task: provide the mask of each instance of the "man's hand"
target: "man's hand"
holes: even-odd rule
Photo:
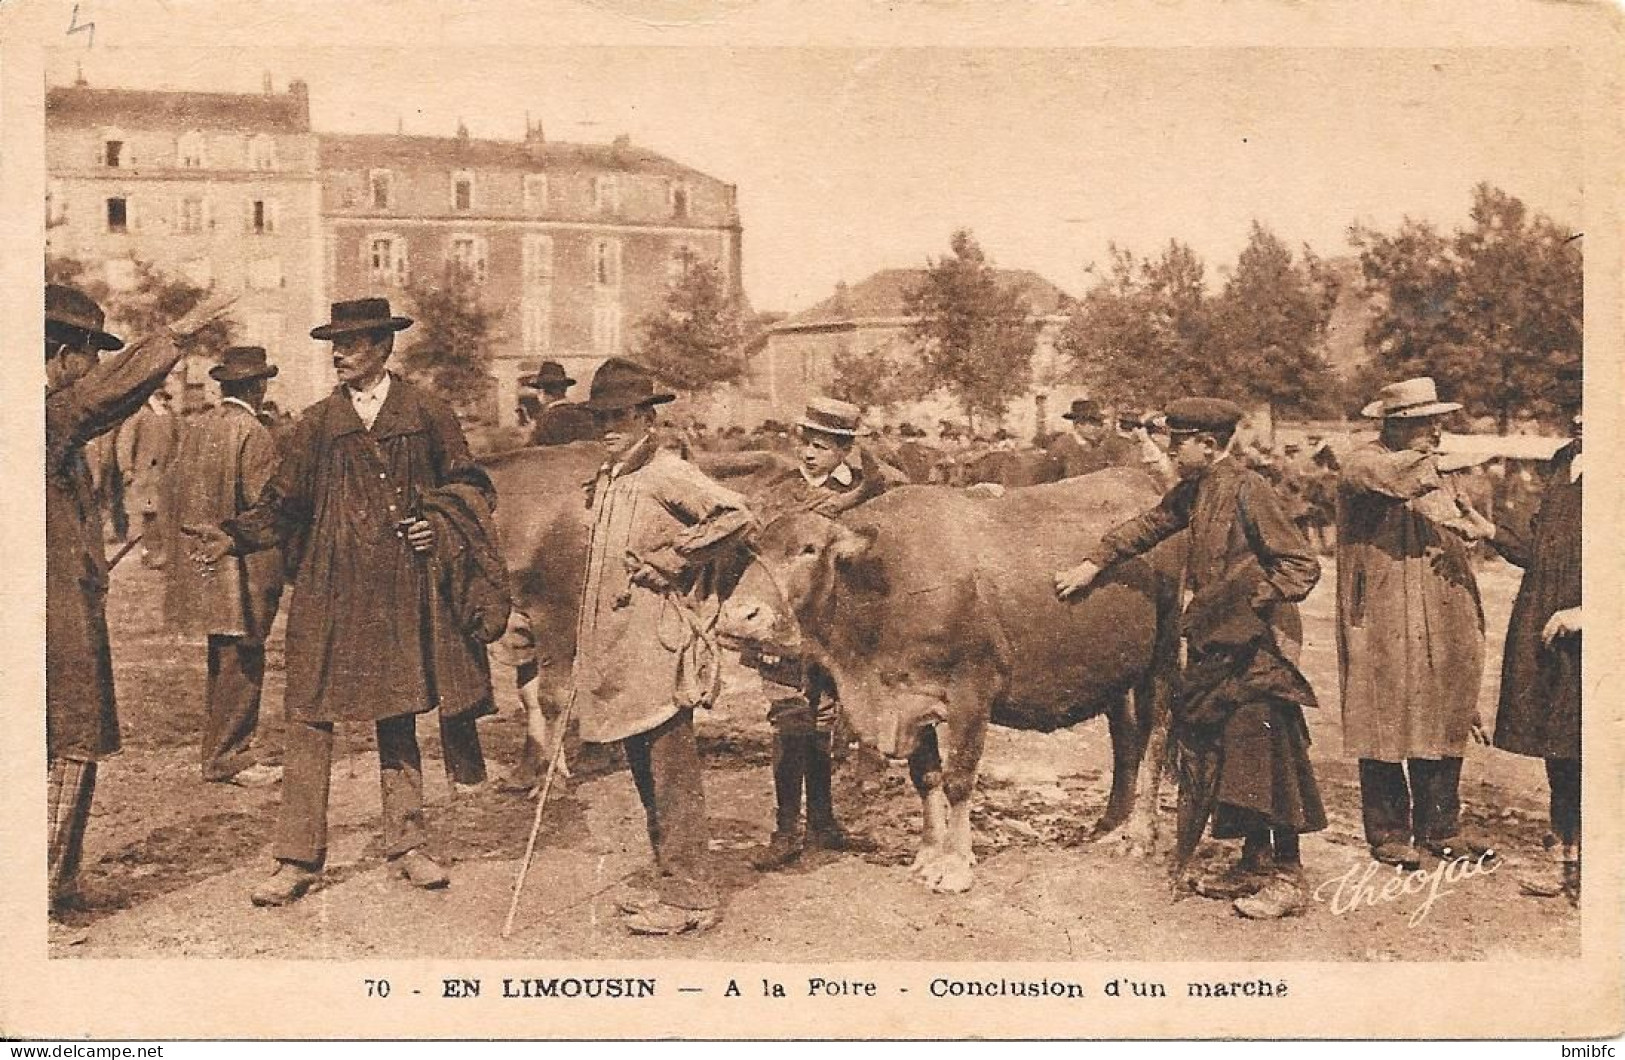
[[[172,338],[178,341],[188,339],[222,317],[239,300],[237,295],[218,294],[203,299],[180,319],[173,322],[167,327]]]
[[[1099,574],[1101,569],[1097,564],[1086,560],[1075,567],[1055,573],[1054,577],[1055,591],[1057,597],[1064,600],[1085,590]]]
[[[641,562],[630,571],[629,580],[633,584],[657,593],[663,593],[671,588],[672,584],[664,572],[647,562]]]
[[[211,574],[215,564],[228,555],[232,544],[232,539],[220,526],[212,524],[185,524],[180,530],[188,540],[188,554],[201,573]]]
[[[1558,637],[1581,633],[1581,608],[1576,607],[1555,612],[1548,620],[1541,633],[1542,642],[1549,647]]]
[[[405,537],[409,545],[418,553],[426,553],[432,550],[434,543],[434,533],[432,525],[428,520],[420,518],[407,525],[405,529]]]
[[[1476,540],[1492,540],[1496,534],[1496,524],[1470,504],[1464,501],[1460,503],[1466,524],[1470,527]]]
[[[1481,745],[1488,746],[1491,742],[1490,737],[1484,726],[1481,714],[1475,710],[1470,723],[1470,736],[1473,741]]]

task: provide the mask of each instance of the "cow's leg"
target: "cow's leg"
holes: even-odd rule
[[[962,893],[970,889],[974,880],[973,868],[975,861],[970,813],[988,722],[987,706],[990,701],[986,690],[965,682],[949,691],[949,752],[943,769],[943,791],[947,807],[946,833],[942,854],[924,877],[933,890],[942,893]]]
[[[562,720],[562,712],[552,698],[542,694],[540,671],[530,675],[528,669],[522,670],[517,692],[525,710],[526,724],[526,737],[521,759],[521,775],[525,784],[538,791],[548,766],[548,756],[559,752],[554,740],[563,740],[565,733],[559,724]],[[571,776],[565,756],[560,752],[556,776],[559,781]]]
[[[914,874],[924,876],[941,856],[945,845],[948,804],[943,788],[943,772],[935,727],[927,726],[921,733],[915,749],[908,758],[911,779],[922,801],[924,820],[920,845],[912,862],[911,870]]]
[[[1149,711],[1149,705],[1142,702],[1138,694],[1126,693],[1119,697],[1108,712],[1108,722],[1113,764],[1111,788],[1106,810],[1092,830],[1097,839],[1115,830],[1127,820],[1136,803],[1138,774],[1145,748],[1147,733],[1141,717]]]
[[[1171,674],[1158,670],[1147,676],[1134,691],[1136,721],[1141,733],[1140,756],[1129,776],[1133,779],[1126,825],[1117,833],[1118,853],[1130,855],[1151,855],[1156,851],[1160,805],[1160,786],[1168,758],[1173,689]]]

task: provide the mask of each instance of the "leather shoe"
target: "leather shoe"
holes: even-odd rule
[[[227,778],[223,778],[225,783],[246,788],[258,788],[274,785],[282,779],[283,773],[282,767],[256,763]]]
[[[287,905],[303,896],[319,877],[318,873],[291,862],[280,862],[274,873],[251,891],[251,903],[257,906],[272,907]]]
[[[697,934],[711,929],[721,921],[719,909],[691,910],[664,903],[657,904],[627,916],[624,922],[627,930],[633,934],[657,936],[671,936],[683,934]]]
[[[442,867],[426,855],[415,849],[395,859],[395,867],[397,872],[414,886],[423,889],[438,889],[447,887],[451,881]]]
[[[801,838],[792,832],[774,831],[768,845],[752,855],[750,859],[752,866],[759,871],[772,871],[785,867],[799,859],[803,850]]]
[[[1300,914],[1306,906],[1306,902],[1301,881],[1297,875],[1277,872],[1256,894],[1237,898],[1233,903],[1234,910],[1243,917],[1250,919],[1278,919]]]
[[[1458,834],[1453,836],[1426,840],[1421,844],[1424,850],[1445,861],[1450,861],[1464,857],[1473,860],[1492,860],[1497,856],[1493,845],[1487,841],[1476,837]]]
[[[1378,862],[1399,867],[1408,871],[1413,871],[1420,868],[1422,857],[1420,851],[1410,843],[1401,841],[1389,841],[1371,847],[1371,856]]]
[[[878,850],[878,843],[866,836],[847,832],[838,823],[809,827],[805,843],[806,848],[839,852],[860,853],[871,853]]]
[[[1231,900],[1255,894],[1264,888],[1273,876],[1268,868],[1237,862],[1220,871],[1205,873],[1195,881],[1193,888],[1197,894],[1207,898]]]
[[[1567,875],[1566,866],[1553,863],[1547,863],[1538,867],[1532,868],[1516,877],[1520,891],[1524,894],[1533,897],[1549,898],[1562,896],[1566,893]]]

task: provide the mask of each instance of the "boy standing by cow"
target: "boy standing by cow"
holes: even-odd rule
[[[1243,411],[1228,400],[1193,398],[1175,402],[1166,410],[1171,452],[1180,480],[1156,507],[1108,532],[1081,565],[1055,574],[1056,592],[1062,599],[1083,592],[1106,567],[1146,552],[1163,540],[1188,527],[1190,543],[1185,582],[1192,595],[1180,621],[1188,652],[1182,693],[1175,707],[1175,730],[1187,768],[1181,771],[1181,824],[1201,829],[1212,805],[1214,838],[1243,838],[1241,858],[1230,868],[1197,881],[1198,894],[1233,899],[1236,912],[1253,919],[1272,919],[1300,913],[1305,905],[1299,834],[1325,828],[1326,819],[1308,754],[1309,734],[1301,707],[1317,705],[1314,693],[1294,662],[1302,632],[1295,604],[1309,594],[1321,574],[1315,557],[1265,481],[1232,454],[1232,442]]]

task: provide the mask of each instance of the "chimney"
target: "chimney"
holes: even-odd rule
[[[611,147],[612,154],[617,157],[629,149],[631,145],[631,141],[628,134],[623,133],[614,137]]]
[[[542,120],[537,120],[533,123],[530,118],[529,111],[526,115],[526,130],[525,139],[527,143],[541,144],[546,142]]]
[[[273,94],[272,74],[267,70],[263,75],[262,87],[264,95],[269,95]]]
[[[305,129],[309,129],[309,94],[308,85],[303,79],[294,79],[289,82],[287,92],[297,109]]]
[[[83,71],[82,63],[78,63],[75,81],[75,87],[88,87],[88,82],[84,76]]]
[[[468,140],[470,135],[469,131],[462,119],[459,117],[456,132],[456,137],[460,140]]]

